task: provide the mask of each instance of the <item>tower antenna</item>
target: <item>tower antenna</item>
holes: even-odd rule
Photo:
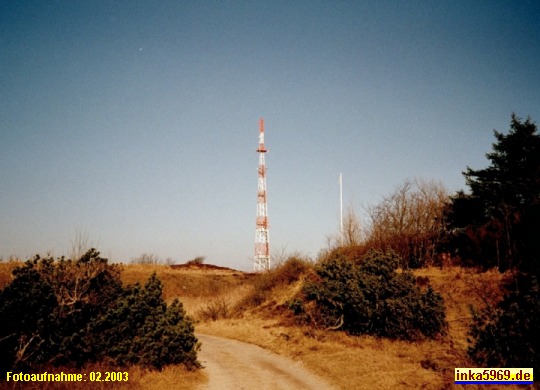
[[[257,205],[256,224],[255,246],[254,269],[256,271],[270,270],[269,240],[268,223],[267,195],[266,186],[266,175],[265,154],[267,151],[264,144],[264,120],[262,117],[259,122],[259,145],[257,151],[259,154],[258,177]]]

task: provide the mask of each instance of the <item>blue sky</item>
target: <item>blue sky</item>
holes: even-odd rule
[[[244,270],[252,269],[256,210],[258,119],[264,117],[266,125],[270,242],[273,252],[300,252],[314,257],[326,244],[326,236],[336,233],[339,223],[338,174],[343,173],[345,203],[359,209],[375,203],[408,178],[442,181],[452,192],[466,187],[461,173],[466,167],[483,168],[493,140],[493,129],[508,131],[511,113],[540,121],[540,4],[535,1],[230,1],[0,1],[0,256],[29,257],[36,253],[66,254],[77,231],[84,231],[90,242],[113,261],[128,261],[146,252],[181,263],[201,254],[208,262]]]

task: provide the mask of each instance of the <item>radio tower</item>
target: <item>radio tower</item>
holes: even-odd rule
[[[259,154],[258,179],[257,206],[256,226],[255,245],[254,268],[255,271],[262,271],[270,269],[269,240],[268,223],[267,197],[266,186],[266,175],[265,154],[267,151],[264,144],[264,121],[261,117],[259,124],[259,145],[257,151]]]

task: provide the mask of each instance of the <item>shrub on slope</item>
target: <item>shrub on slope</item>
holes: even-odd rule
[[[69,365],[80,366],[86,363],[106,359],[117,365],[138,364],[158,368],[168,364],[183,363],[189,366],[197,365],[196,356],[197,341],[193,334],[193,325],[178,301],[167,307],[163,299],[161,283],[154,274],[145,286],[123,287],[119,277],[119,269],[99,256],[99,252],[92,249],[78,260],[72,260],[35,257],[13,272],[14,280],[0,291],[0,348],[3,352],[0,358],[0,370],[35,369],[42,365]]]
[[[408,272],[397,272],[399,260],[395,254],[372,251],[356,262],[342,256],[330,256],[319,263],[315,269],[315,276],[306,282],[303,289],[306,302],[305,306],[309,313],[310,320],[327,328],[346,330],[353,334],[369,334],[391,338],[412,339],[420,337],[433,337],[437,334],[443,332],[446,326],[444,307],[441,296],[432,290],[429,285],[424,291],[417,286],[414,276]],[[315,303],[315,308],[308,309],[310,301]]]

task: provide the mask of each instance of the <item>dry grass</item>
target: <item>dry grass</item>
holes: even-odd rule
[[[182,366],[168,366],[162,372],[152,371],[139,371],[138,376],[139,388],[142,389],[155,390],[179,388],[188,390],[197,388],[208,380],[203,370],[191,371],[187,370]]]
[[[449,389],[462,387],[453,384],[454,367],[475,367],[467,356],[467,330],[472,318],[470,309],[480,310],[488,304],[495,304],[502,296],[501,283],[506,276],[494,271],[480,273],[459,268],[444,269],[430,268],[414,272],[424,282],[429,282],[435,290],[441,293],[445,301],[449,323],[448,333],[436,339],[417,342],[381,339],[370,336],[351,336],[343,332],[331,332],[319,331],[292,324],[289,313],[283,312],[283,306],[298,290],[300,283],[275,287],[268,291],[265,303],[244,312],[241,317],[197,324],[196,328],[198,332],[215,335],[252,343],[289,357],[302,361],[308,368],[342,389],[378,389],[401,388]],[[481,386],[467,385],[466,389],[479,389]],[[503,386],[504,390],[518,386]]]
[[[282,326],[276,321],[251,318],[245,319],[199,324],[198,331],[253,343],[276,352],[302,361],[306,366],[341,389],[412,388],[441,389],[451,378],[454,372],[448,372],[448,381],[439,371],[447,367],[423,368],[420,363],[425,360],[433,360],[435,348],[442,348],[436,341],[427,341],[423,343],[411,343],[378,339],[370,336],[356,337],[340,332],[327,333],[300,327]],[[445,351],[441,350],[438,354],[442,360]]]
[[[458,267],[450,267],[442,270],[435,268],[427,268],[414,271],[417,277],[426,278],[434,289],[442,295],[446,308],[446,314],[449,327],[448,331],[450,338],[459,350],[464,351],[467,347],[467,333],[472,321],[472,311],[480,311],[488,305],[493,306],[502,299],[503,294],[502,283],[509,275],[500,273],[495,270],[484,272],[478,272],[474,270]]]
[[[242,288],[250,278],[250,274],[246,274],[238,271],[223,269],[209,269],[194,267],[182,269],[174,269],[165,265],[147,265],[131,264],[122,266],[121,280],[125,284],[144,283],[154,271],[163,283],[164,287],[163,294],[166,301],[169,302],[178,297],[189,315],[194,316],[198,310],[215,300],[225,296],[230,304],[234,304],[235,294],[238,295],[238,289],[242,295]]]
[[[8,261],[1,261],[0,264],[0,288],[4,287],[11,282],[12,278],[11,274],[14,269],[25,264],[21,261],[15,260],[12,260]]]
[[[64,368],[53,368],[45,369],[39,372],[58,373],[81,373],[86,374],[89,379],[89,372],[96,372],[119,371],[129,373],[128,381],[116,382],[78,382],[0,382],[0,390],[17,389],[36,389],[64,390],[97,389],[108,390],[112,389],[135,390],[156,390],[178,388],[189,390],[196,389],[207,381],[207,377],[203,371],[190,371],[181,366],[171,366],[166,368],[161,371],[151,371],[135,367],[118,370],[98,364],[94,364],[79,370]],[[5,380],[4,372],[2,380]]]
[[[488,304],[495,304],[502,296],[501,284],[507,276],[494,271],[481,273],[456,267],[442,269],[430,268],[414,271],[421,283],[429,282],[436,291],[442,294],[447,310],[448,334],[437,339],[418,342],[395,341],[367,336],[350,336],[343,332],[324,332],[297,325],[291,319],[291,314],[283,305],[299,291],[300,283],[269,285],[264,294],[264,302],[241,311],[233,310],[245,299],[253,299],[253,294],[260,286],[258,277],[231,270],[185,269],[175,269],[162,265],[123,265],[122,280],[127,284],[146,281],[152,272],[156,272],[164,284],[164,294],[167,301],[180,298],[186,310],[196,321],[196,331],[252,343],[302,362],[317,374],[343,389],[374,389],[407,388],[443,389],[462,388],[453,384],[454,367],[475,367],[467,358],[467,330],[472,319],[471,310],[480,310]],[[195,388],[207,380],[203,371],[190,372],[178,365],[159,372],[147,371],[137,368],[130,369],[130,380],[127,389]],[[9,273],[14,264],[0,263],[0,286],[10,280]],[[211,307],[225,306],[229,313],[212,318],[207,315]],[[467,385],[467,389],[479,389],[481,386]],[[104,388],[116,388],[110,382]],[[66,386],[49,388],[80,388]],[[505,389],[518,387],[501,386]],[[0,388],[7,388],[4,383]]]

